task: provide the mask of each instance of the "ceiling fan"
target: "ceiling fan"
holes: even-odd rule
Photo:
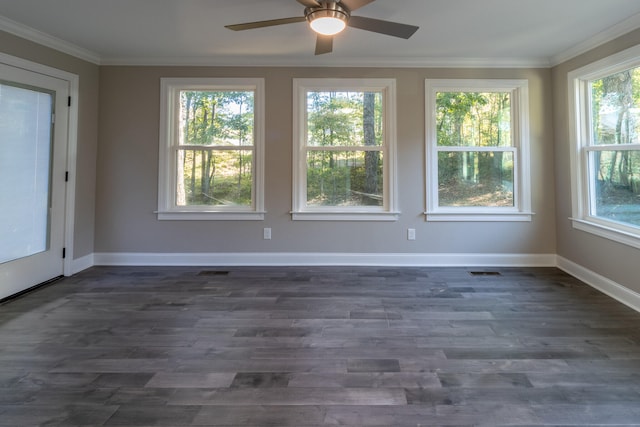
[[[297,2],[305,6],[304,16],[245,23],[225,26],[227,29],[238,31],[308,21],[310,26],[317,34],[315,55],[330,53],[333,47],[333,38],[347,26],[364,30],[407,39],[411,37],[420,27],[359,16],[352,16],[350,13],[376,0],[297,0]]]

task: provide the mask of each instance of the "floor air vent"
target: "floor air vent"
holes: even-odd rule
[[[500,276],[501,274],[500,272],[496,271],[472,271],[470,272],[469,272],[471,276]]]
[[[203,270],[198,273],[198,276],[224,276],[229,274],[229,271],[217,270]]]

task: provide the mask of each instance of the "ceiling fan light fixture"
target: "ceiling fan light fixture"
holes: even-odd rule
[[[328,36],[337,34],[344,30],[347,24],[342,20],[338,18],[328,17],[322,17],[314,20],[310,22],[311,28],[317,33]]]
[[[306,17],[312,30],[319,34],[330,36],[337,34],[344,30],[346,27],[349,16],[347,11],[342,8],[333,2],[332,7],[307,10]]]

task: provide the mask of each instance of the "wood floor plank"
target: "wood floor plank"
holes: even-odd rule
[[[495,268],[499,275],[471,276],[469,268],[283,267],[96,267],[0,305],[0,427],[44,426],[74,427],[225,426],[276,426],[315,427],[337,425],[357,427],[494,426],[640,426],[640,314],[555,268]]]

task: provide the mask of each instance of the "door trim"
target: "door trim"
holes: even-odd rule
[[[70,175],[66,187],[64,222],[64,246],[66,250],[66,256],[63,261],[63,275],[68,276],[73,275],[75,215],[76,171],[77,156],[79,79],[78,75],[0,52],[0,63],[66,81],[69,85],[69,92],[72,101],[68,113],[68,135],[66,161],[66,169]]]

